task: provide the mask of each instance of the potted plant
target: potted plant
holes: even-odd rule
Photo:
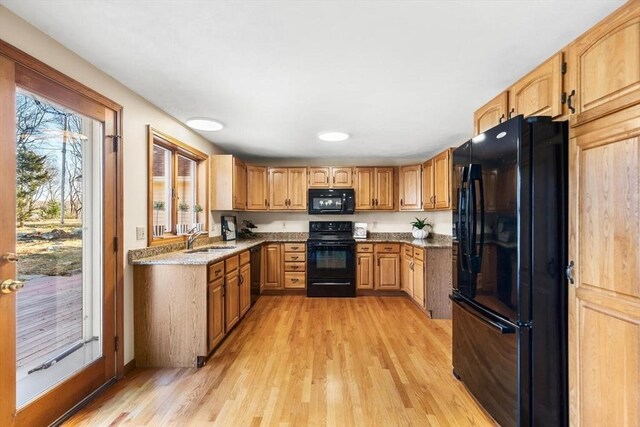
[[[153,228],[153,235],[156,237],[160,237],[164,235],[165,231],[165,225],[159,225],[159,212],[165,210],[165,201],[153,201],[153,208],[155,211],[155,222]]]
[[[431,233],[432,229],[432,224],[428,223],[426,218],[421,220],[416,217],[416,221],[409,222],[412,226],[412,234],[415,239],[423,239],[427,237]]]
[[[180,202],[178,205],[178,209],[180,212],[180,217],[182,221],[179,225],[178,223],[178,228],[177,233],[180,234],[184,234],[188,232],[189,230],[189,224],[184,221],[184,214],[189,211],[189,206],[188,204],[184,202]]]
[[[202,228],[203,224],[199,223],[199,215],[203,210],[202,206],[200,204],[196,203],[193,207],[193,211],[194,211],[196,217],[196,221],[194,225],[195,231],[202,231],[203,227]]]

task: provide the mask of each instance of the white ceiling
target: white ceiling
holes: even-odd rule
[[[521,1],[146,1],[0,0],[5,6],[179,120],[196,116],[215,117],[226,124],[225,130],[201,134],[229,152],[250,157],[306,158],[312,157],[385,159],[385,163],[428,156],[443,148],[459,144],[471,136],[473,111],[623,3],[619,0],[597,1]],[[341,143],[324,143],[315,138],[319,131],[336,129],[348,131],[353,138]]]

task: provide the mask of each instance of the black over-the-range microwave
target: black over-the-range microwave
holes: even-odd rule
[[[308,214],[353,214],[355,210],[355,193],[354,189],[308,189]]]

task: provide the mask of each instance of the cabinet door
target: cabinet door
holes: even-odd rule
[[[256,210],[263,211],[268,209],[268,200],[269,196],[268,189],[268,175],[267,168],[263,166],[247,165],[247,210]]]
[[[288,210],[307,210],[307,168],[288,168],[288,196],[289,200],[288,205]]]
[[[352,168],[348,167],[331,167],[332,179],[332,184],[333,188],[353,188],[353,172]]]
[[[247,202],[247,188],[246,165],[240,160],[234,157],[233,175],[234,177],[233,183],[234,203],[234,209],[243,210],[246,208]]]
[[[239,276],[239,308],[241,318],[249,310],[251,303],[251,267],[250,263],[246,263],[240,267]]]
[[[412,165],[410,166],[404,166],[400,167],[399,182],[400,193],[399,210],[422,210],[422,188],[421,165]]]
[[[434,158],[433,166],[434,168],[434,190],[435,209],[449,209],[451,206],[451,193],[450,180],[452,164],[451,163],[451,153],[449,149]]]
[[[356,210],[370,210],[374,209],[375,195],[375,168],[356,168],[355,176],[356,176],[355,188]]]
[[[563,53],[558,53],[526,75],[509,88],[509,110],[508,118],[521,114],[526,117],[531,116],[550,116],[554,119],[562,114],[562,71]]]
[[[435,200],[434,177],[434,164],[433,159],[430,159],[423,163],[422,179],[423,177],[423,210],[431,210],[435,208]]]
[[[374,289],[374,278],[373,257],[373,253],[357,253],[356,285],[356,289]]]
[[[263,247],[264,267],[264,288],[277,289],[282,288],[281,277],[281,244],[269,244]]]
[[[640,104],[574,128],[569,144],[569,260],[574,263],[574,284],[569,286],[569,379],[571,418],[572,425],[640,425],[640,413],[638,405],[640,401],[640,372],[638,365],[640,358],[640,215]]]
[[[309,167],[309,187],[318,188],[329,188],[331,184],[330,173],[330,167]]]
[[[375,283],[376,289],[383,290],[400,290],[400,269],[399,254],[389,254],[383,253],[376,255],[377,262],[376,273],[376,281]]]
[[[404,251],[403,250],[402,263],[401,288],[411,297],[413,297],[413,286],[414,288],[413,273],[411,268],[413,261],[413,256],[404,255]]]
[[[207,297],[207,317],[208,321],[207,323],[208,351],[210,351],[221,341],[225,334],[224,290],[224,278],[222,277],[208,284]]]
[[[392,167],[386,168],[375,168],[376,193],[375,200],[375,209],[380,210],[394,210],[394,182],[393,178],[394,172]]]
[[[415,302],[419,304],[423,308],[425,308],[425,265],[423,261],[414,257],[414,260],[412,265],[413,283],[413,298]]]
[[[504,91],[486,104],[478,109],[474,114],[474,134],[476,135],[481,133],[488,129],[492,128],[506,119],[508,103],[508,92]]]
[[[225,275],[225,316],[225,331],[229,331],[239,320],[239,278],[238,271]]]
[[[572,43],[569,48],[568,68],[569,82],[566,92],[570,94],[575,90],[575,95],[571,97],[571,103],[575,108],[576,124],[580,124],[632,105],[636,102],[640,93],[640,21],[640,1],[630,1],[623,7],[592,28]]]
[[[287,168],[269,168],[269,209],[274,210],[286,210],[288,205],[288,172]]]

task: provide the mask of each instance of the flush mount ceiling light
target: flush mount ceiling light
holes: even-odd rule
[[[190,127],[197,130],[204,131],[217,131],[223,129],[224,125],[220,122],[212,119],[206,118],[191,118],[186,121],[186,124]]]
[[[334,142],[343,141],[349,138],[350,136],[348,133],[339,131],[325,131],[318,134],[318,138],[321,140],[330,142]]]

